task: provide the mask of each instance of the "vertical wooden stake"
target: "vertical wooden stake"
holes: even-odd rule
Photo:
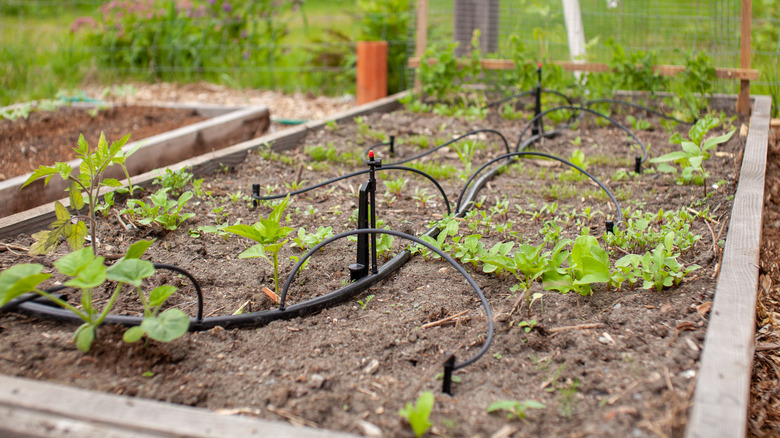
[[[750,69],[751,47],[751,31],[752,9],[752,0],[742,0],[741,23],[741,38],[740,42],[741,60],[740,67],[743,69]],[[746,115],[750,114],[750,80],[741,80],[736,109],[739,114]]]
[[[419,59],[421,64],[427,47],[428,10],[428,0],[417,0],[417,14],[416,39],[415,56]],[[415,83],[414,88],[415,92],[420,92],[422,87],[421,81],[418,73],[415,73]]]
[[[388,43],[385,41],[357,41],[357,93],[357,104],[361,105],[387,96],[387,61]]]

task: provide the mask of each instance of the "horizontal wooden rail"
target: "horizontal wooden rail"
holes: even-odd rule
[[[716,68],[716,77],[725,79],[746,80],[757,80],[759,76],[759,71],[754,69],[724,68]],[[570,71],[606,72],[610,70],[609,64],[601,63],[581,63],[570,61],[553,61],[553,63],[560,66],[564,69]],[[482,67],[488,70],[510,70],[515,68],[514,61],[503,59],[481,59]],[[674,76],[685,71],[685,67],[677,65],[658,65],[653,68],[661,75],[666,76]],[[416,68],[420,66],[420,57],[414,57],[409,59],[408,66],[411,68]],[[434,59],[428,59],[429,64],[434,64],[438,61]]]

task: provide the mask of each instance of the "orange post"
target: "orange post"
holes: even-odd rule
[[[387,41],[358,41],[357,46],[357,101],[358,105],[370,102],[387,96]]]

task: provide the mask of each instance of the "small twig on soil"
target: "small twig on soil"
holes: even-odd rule
[[[0,359],[15,363],[19,363],[19,361],[10,357],[5,356],[1,355],[0,354]]]
[[[717,243],[716,236],[712,227],[708,220],[704,220],[704,222],[711,233],[712,241],[713,254],[718,256],[719,252],[719,249],[717,245]]]
[[[611,397],[607,400],[607,404],[612,405],[624,396],[630,393],[634,388],[638,386],[641,381],[642,380],[636,380],[628,386],[625,390],[618,394],[612,397]]]
[[[585,324],[570,326],[565,326],[553,328],[548,330],[548,332],[553,333],[559,333],[568,331],[593,329],[602,328],[606,326],[602,323],[589,323]]]
[[[0,243],[0,252],[7,250],[13,253],[12,249],[13,250],[28,252],[29,250],[30,249],[22,246],[9,243]]]
[[[295,183],[296,185],[300,184],[302,175],[304,169],[304,165],[302,164],[300,164],[297,170],[295,178]]]
[[[666,367],[664,367],[664,376],[667,387],[670,391],[674,391],[674,387],[671,381],[670,370]]]
[[[134,226],[129,225],[124,222],[121,218],[121,217],[117,211],[114,211],[113,213],[119,222],[124,228],[127,231],[132,230]]]
[[[468,309],[464,311],[439,320],[434,322],[428,323],[421,326],[423,328],[428,328],[441,325],[454,320],[455,319],[468,313],[469,311]]]
[[[316,423],[311,421],[295,415],[291,413],[284,410],[273,407],[269,405],[266,407],[269,411],[281,416],[289,421],[294,424],[304,425],[309,427],[316,428],[322,428]]]

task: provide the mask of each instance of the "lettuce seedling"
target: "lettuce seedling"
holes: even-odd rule
[[[416,437],[420,437],[425,434],[427,430],[431,428],[433,424],[430,420],[430,415],[434,405],[434,394],[430,391],[425,391],[419,395],[415,406],[409,401],[403,409],[399,410],[399,414],[408,421]]]
[[[496,411],[503,410],[508,412],[507,417],[510,420],[514,418],[522,419],[526,417],[525,411],[530,408],[537,409],[546,409],[545,405],[534,400],[527,400],[523,401],[513,400],[500,400],[493,403],[487,408],[487,412],[491,413]]]

